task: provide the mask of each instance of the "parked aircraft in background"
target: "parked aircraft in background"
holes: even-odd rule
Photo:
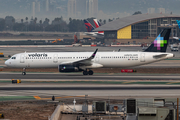
[[[83,33],[86,35],[95,37],[99,38],[103,38],[104,36],[104,31],[103,33],[101,32],[93,32],[94,28],[95,29],[93,25],[87,20],[84,20],[85,25],[87,30],[87,32]]]
[[[19,68],[23,68],[23,70],[22,74],[26,76],[26,74],[25,70],[29,68],[58,68],[59,72],[79,72],[83,71],[83,75],[93,75],[93,71],[90,69],[97,68],[113,68],[126,67],[130,67],[142,65],[151,63],[169,58],[173,57],[175,55],[171,53],[166,53],[167,45],[168,45],[169,37],[171,30],[172,29],[164,29],[158,36],[150,46],[143,52],[98,52],[98,49],[95,50],[95,52],[45,52],[21,53],[13,55],[13,56],[4,63],[9,67]]]
[[[101,26],[100,22],[96,19],[93,19],[94,23],[96,27],[97,28]],[[98,31],[98,33],[103,33],[104,35],[104,31]]]
[[[94,23],[97,29],[99,26],[101,26],[100,22],[96,19],[93,19]]]
[[[82,46],[82,42],[81,44],[80,39],[79,41],[76,35],[74,35],[74,41],[73,45],[72,43],[73,47],[78,47]]]

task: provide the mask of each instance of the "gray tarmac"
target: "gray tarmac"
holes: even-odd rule
[[[55,79],[62,80],[96,80],[105,80],[103,81],[110,80],[180,80],[180,75],[178,74],[174,74],[170,75],[162,74],[157,75],[155,74],[121,74],[97,74],[90,76],[85,76],[81,74],[83,73],[65,73],[67,74],[59,73],[26,73],[28,74],[24,76],[20,73],[12,73],[2,72],[0,73],[1,79],[42,79],[51,80]]]
[[[48,85],[47,87],[43,85],[36,86],[32,85],[30,85],[35,87],[26,87],[28,86],[23,87],[19,87],[15,85],[14,86],[13,88],[12,86],[6,87],[1,87],[0,92],[0,96],[54,96],[78,96],[82,95],[95,96],[100,96],[98,97],[105,96],[116,96],[124,98],[141,97],[175,97],[180,96],[180,94],[179,89],[180,91],[180,86],[171,86],[173,85],[167,86],[154,86],[156,85],[148,86],[140,85],[134,86],[135,85],[124,86],[126,85],[120,86],[107,86],[96,85],[95,87],[88,85],[79,85],[79,87],[71,87],[63,85],[64,86],[63,88],[60,84],[58,88],[56,85]],[[93,89],[96,88],[97,86],[97,89]],[[85,87],[80,87],[83,86]]]
[[[74,84],[72,83],[67,85],[65,84],[53,84],[51,83],[47,84],[41,83],[35,84],[37,83],[17,84],[4,83],[0,85],[0,96],[53,96],[51,95],[60,96],[76,96],[80,95],[99,96],[119,96],[127,98],[138,97],[175,97],[180,96],[180,85],[150,85],[152,86],[144,85],[120,85],[122,86],[115,85],[111,85],[94,84],[90,85],[80,84]],[[176,81],[180,80],[180,75],[170,75],[160,74],[156,75],[146,74],[131,74],[133,75],[127,74],[128,75],[116,74],[111,75],[109,74],[96,74],[92,76],[83,76],[81,72],[76,74],[72,73],[67,74],[57,73],[29,73],[28,72],[26,76],[22,76],[21,73],[12,73],[0,72],[0,79],[9,79],[34,80],[58,80],[62,81],[75,80],[102,80],[106,81],[111,80],[127,80],[131,80],[135,81],[142,80],[161,80],[172,81],[176,82]],[[141,51],[142,47],[71,47],[67,48],[63,47],[41,48],[42,47],[34,48],[24,48],[18,47],[20,48],[0,48],[0,52],[3,52],[5,56],[12,55],[18,53],[25,52],[83,52],[81,51],[93,52],[97,48],[101,51],[117,51],[119,48],[122,51]],[[163,61],[143,66],[146,67],[180,67],[179,60],[165,60]],[[174,53],[176,57],[172,59],[180,59],[180,52],[171,52],[169,48],[168,48],[167,52]],[[0,66],[4,64],[1,61]]]

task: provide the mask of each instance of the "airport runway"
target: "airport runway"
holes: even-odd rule
[[[179,93],[180,87],[179,82],[180,75],[153,75],[155,76],[149,75],[136,75],[124,76],[116,74],[115,75],[99,74],[92,76],[84,76],[80,74],[52,74],[48,73],[40,74],[28,74],[27,76],[23,76],[18,73],[1,73],[0,75],[1,77],[0,82],[0,96],[53,96],[51,95],[58,96],[77,96],[81,95],[98,96],[118,96],[123,98],[142,97],[175,97],[180,96],[180,91]],[[11,77],[15,77],[16,76],[17,78],[21,77],[22,83],[20,84],[13,84],[11,83]],[[139,80],[141,81],[139,82],[143,82],[145,81],[141,79],[146,79],[147,84],[143,83],[144,84],[139,84],[137,83],[131,84],[131,82],[135,82]],[[122,84],[118,83],[120,84],[114,83],[115,84],[104,83],[107,81],[114,81],[116,82],[121,80]],[[153,81],[159,83],[157,84],[151,84],[147,81]],[[94,81],[94,83],[90,83],[88,84],[82,81],[89,81]],[[162,84],[161,83],[162,79],[166,79],[166,83]],[[41,79],[28,79],[30,78],[43,78]],[[96,83],[96,79],[98,81],[103,81],[100,83]],[[57,81],[67,81],[66,83],[61,82],[63,83]],[[2,79],[2,77],[6,78],[10,78],[10,79]],[[78,82],[74,82],[73,81],[78,80],[80,81]],[[71,80],[72,82],[67,82]],[[1,82],[4,81],[6,82]],[[29,81],[31,82],[26,82]],[[47,82],[42,82],[45,81]]]
[[[11,83],[11,79],[5,79],[7,80],[1,79],[0,82],[5,81],[0,84],[0,96],[53,96],[51,95],[60,96],[77,96],[81,95],[98,96],[118,96],[123,98],[142,97],[175,97],[180,96],[180,83],[179,79],[180,77],[179,75],[173,76],[175,75],[153,75],[155,76],[149,75],[150,76],[144,75],[132,75],[128,76],[116,75],[99,74],[92,76],[85,76],[78,74],[30,74],[26,76],[22,76],[16,73],[12,74],[13,73],[8,73],[10,74],[5,74],[6,78],[14,75],[23,77],[22,82],[21,84],[13,84]],[[89,83],[89,84],[82,81],[89,81],[94,81],[94,83]],[[41,79],[24,79],[27,78],[33,78],[31,77],[38,78],[43,78]],[[118,82],[118,81],[123,83],[116,83],[112,84],[111,85],[111,81]],[[163,84],[162,79],[166,79],[164,83]],[[96,83],[96,80],[102,82],[100,83]],[[143,83],[139,84],[138,84],[138,80]],[[60,81],[66,81],[66,83],[62,82],[57,82]],[[1,73],[0,76],[2,75],[2,78],[4,74]],[[154,84],[149,82],[152,81],[154,82]],[[147,80],[139,80],[142,79],[142,78]],[[110,83],[106,83],[107,81],[110,82]],[[78,80],[75,82],[73,81]],[[57,78],[59,79],[54,79]]]
[[[132,85],[75,85],[77,86],[71,85],[62,85],[56,86],[51,84],[47,86],[48,85],[36,85],[34,84],[32,88],[32,85],[23,85],[25,86],[20,85],[16,86],[15,85],[10,87],[7,86],[3,87],[1,85],[0,90],[16,91],[19,90],[31,90],[29,91],[34,90],[48,90],[46,91],[53,90],[64,90],[62,91],[71,90],[75,90],[73,91],[80,90],[180,90],[180,86],[178,85],[138,85],[140,86]]]
[[[12,86],[0,87],[0,96],[54,96],[77,96],[84,95],[93,96],[97,96],[101,97],[102,96],[111,97],[116,96],[124,98],[141,97],[175,97],[180,96],[180,91],[179,93],[180,87],[180,86],[174,86],[170,85],[166,86],[155,86],[153,85],[149,86],[139,85],[117,86],[118,85],[111,86],[107,86],[95,85],[95,88],[94,85],[79,85],[75,87],[71,86],[73,87],[63,85],[59,85],[59,87],[54,87],[54,85],[47,85],[49,86],[40,85],[33,87],[21,87],[14,85],[14,87]],[[35,85],[30,85],[33,86]]]
[[[180,75],[178,74],[170,74],[172,75],[164,74],[158,74],[160,75],[152,74],[97,74],[90,76],[89,75],[87,76],[82,75],[82,73],[69,73],[65,74],[59,73],[36,73],[38,74],[32,73],[26,73],[28,74],[24,76],[20,73],[5,73],[1,72],[0,75],[0,79],[47,79],[45,80],[50,79],[67,80],[180,80]]]

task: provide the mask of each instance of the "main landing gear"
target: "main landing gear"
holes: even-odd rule
[[[93,75],[94,72],[91,70],[87,71],[86,69],[84,72],[83,70],[83,75]]]
[[[26,75],[26,68],[23,68],[23,70],[22,75]]]

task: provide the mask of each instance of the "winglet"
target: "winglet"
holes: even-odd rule
[[[90,59],[93,59],[95,56],[98,50],[97,48],[94,53],[91,55]]]

